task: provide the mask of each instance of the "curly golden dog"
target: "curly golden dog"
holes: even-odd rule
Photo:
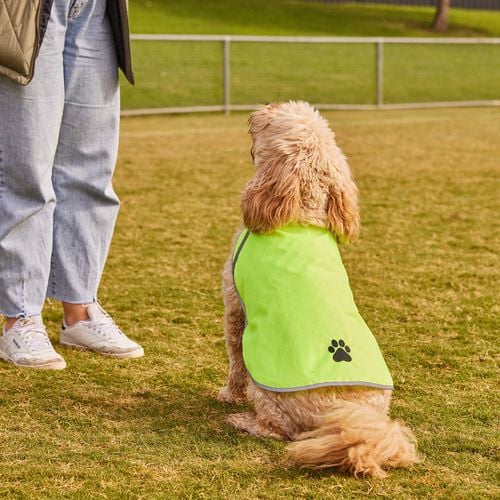
[[[303,390],[279,391],[259,385],[250,377],[243,358],[243,337],[247,322],[243,304],[236,288],[233,273],[234,248],[241,230],[233,240],[233,249],[223,271],[223,284],[225,340],[229,359],[228,381],[219,394],[219,399],[226,402],[241,403],[248,400],[253,403],[254,412],[233,414],[228,419],[236,428],[257,436],[266,436],[294,441],[288,447],[289,455],[298,463],[310,468],[337,467],[352,473],[384,477],[386,468],[407,467],[417,461],[415,437],[408,428],[388,416],[392,390],[360,385],[327,385]],[[262,106],[248,119],[252,143],[252,156],[256,170],[254,177],[247,184],[242,197],[243,224],[253,234],[270,234],[290,223],[321,229],[328,235],[332,234],[338,243],[349,243],[357,238],[360,224],[357,196],[358,192],[345,157],[336,142],[328,123],[312,106],[304,102],[288,102]]]

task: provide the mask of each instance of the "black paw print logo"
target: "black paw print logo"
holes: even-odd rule
[[[351,350],[349,346],[345,344],[344,340],[340,339],[339,341],[333,339],[330,346],[328,347],[328,351],[333,354],[333,360],[337,362],[345,361],[348,362],[352,361],[352,358],[349,353]]]

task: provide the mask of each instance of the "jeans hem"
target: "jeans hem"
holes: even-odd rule
[[[73,304],[89,304],[97,301],[97,297],[93,296],[89,299],[76,299],[73,297],[69,298],[58,294],[48,294],[47,297],[48,298],[54,299],[63,302]]]
[[[40,316],[42,313],[42,311],[33,312],[29,310],[27,310],[15,313],[12,314],[10,311],[6,310],[0,309],[0,316],[3,316],[10,319],[14,318]]]

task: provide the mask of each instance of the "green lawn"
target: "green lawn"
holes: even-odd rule
[[[136,0],[131,3],[131,29],[137,33],[205,33],[267,35],[418,36],[434,36],[429,28],[434,11],[430,8],[401,7],[357,4],[328,5],[319,3],[275,0],[265,1],[210,0],[205,2],[190,0],[181,2]],[[231,50],[231,99],[234,104],[249,104],[290,99],[303,99],[316,103],[355,104],[373,104],[375,100],[375,50],[373,45],[330,45],[233,43]],[[385,103],[500,99],[500,46],[427,46],[400,45],[385,47]],[[154,42],[134,41],[133,46],[137,87],[123,86],[123,108],[163,107],[222,104],[222,48],[220,43],[194,42]],[[500,36],[500,12],[472,11],[452,9],[449,36]]]
[[[434,10],[433,8],[414,7],[399,7],[387,5],[363,4],[331,4],[294,0],[202,0],[130,0],[131,28],[134,33],[175,33],[271,35],[301,35],[308,36],[327,35],[350,36],[429,36]],[[500,36],[500,11],[451,9],[449,36]]]
[[[115,185],[123,203],[101,291],[101,300],[130,336],[145,345],[145,359],[124,361],[58,348],[69,364],[64,372],[19,371],[1,362],[0,423],[0,497],[22,498],[358,498],[366,496],[394,498],[498,498],[498,353],[499,239],[498,200],[500,109],[352,112],[326,113],[349,160],[360,188],[363,224],[360,240],[342,252],[359,308],[377,337],[396,382],[393,416],[404,419],[416,432],[425,461],[411,470],[393,471],[387,480],[357,479],[329,471],[310,472],[289,466],[284,455],[284,443],[241,435],[223,422],[234,409],[214,399],[224,381],[227,364],[223,340],[220,275],[233,232],[240,222],[239,194],[252,172],[245,114],[130,118],[122,121],[121,149]],[[55,343],[62,315],[55,303],[49,303],[44,316]]]

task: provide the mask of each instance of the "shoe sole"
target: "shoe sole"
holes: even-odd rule
[[[74,344],[60,341],[60,345],[65,347],[72,348],[77,350],[84,351],[94,352],[105,356],[117,358],[128,358],[130,359],[135,358],[139,358],[144,356],[144,351],[142,348],[127,352],[121,353],[113,353],[96,350],[89,348],[90,347]]]
[[[0,359],[1,359],[10,363],[17,367],[23,368],[27,368],[45,370],[62,370],[66,368],[66,363],[64,360],[58,361],[54,361],[41,364],[33,365],[22,364],[18,363],[7,355],[5,352],[0,351]]]

